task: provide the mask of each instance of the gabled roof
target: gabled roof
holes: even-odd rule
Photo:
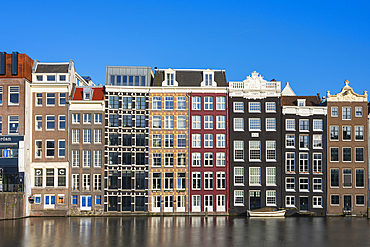
[[[37,65],[35,73],[68,73],[69,63],[57,64],[45,64],[39,63]]]
[[[91,88],[93,93],[92,98],[92,100],[104,100],[104,87],[93,87]],[[87,87],[76,87],[74,93],[72,97],[72,100],[83,100],[83,94],[84,88],[89,88]]]
[[[318,95],[314,96],[282,96],[281,98],[281,102],[282,106],[296,106],[298,105],[297,102],[298,99],[305,99],[306,101],[306,106],[322,106],[321,103],[320,99]]]
[[[296,96],[296,95],[291,87],[290,88],[289,82],[287,82],[285,87],[284,88],[281,93],[283,97],[284,96]]]
[[[200,87],[203,80],[203,72],[207,70],[175,70],[176,76],[175,74],[175,79],[178,83],[178,86],[187,87]],[[227,82],[226,78],[225,71],[219,70],[215,70],[214,73],[214,80],[217,84],[218,87],[227,87]],[[161,70],[156,70],[155,73],[153,83],[152,87],[153,86],[162,86],[162,83],[165,79],[165,71]]]

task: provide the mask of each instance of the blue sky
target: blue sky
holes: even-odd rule
[[[105,84],[106,65],[137,65],[164,68],[206,68],[226,70],[227,81],[240,81],[255,70],[268,80],[274,79],[282,81],[283,87],[288,80],[297,95],[326,94],[327,89],[336,94],[344,85],[344,80],[348,79],[355,92],[360,93],[370,89],[370,57],[370,1],[200,1],[95,1],[7,1],[1,5],[3,10],[0,18],[2,37],[0,41],[0,50],[7,52],[17,51],[44,62],[50,62],[74,60],[77,71],[82,75],[90,75],[94,82]]]

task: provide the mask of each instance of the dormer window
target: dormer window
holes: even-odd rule
[[[43,81],[43,76],[42,75],[38,75],[37,77],[37,81]]]
[[[168,73],[167,76],[167,85],[169,86],[173,86],[174,84],[174,74],[172,73]]]
[[[213,86],[213,87],[218,85],[217,84],[214,80],[214,71],[213,71],[209,69],[208,69],[204,71],[203,72],[203,81],[201,83],[202,88],[204,86],[210,87]]]
[[[83,91],[83,100],[91,100],[91,98],[93,91],[91,88],[84,88]]]
[[[55,75],[47,75],[47,81],[55,81]]]
[[[305,101],[307,100],[303,99],[298,99],[297,101],[297,105],[301,107],[306,106]]]
[[[176,80],[176,71],[172,69],[166,69],[168,70],[164,70],[164,81],[162,82],[162,86],[172,86],[176,87],[178,86],[178,82]]]
[[[89,92],[85,92],[84,95],[84,100],[89,100],[90,98],[90,93]]]
[[[205,77],[205,86],[212,86],[213,78],[212,80],[213,76],[212,74],[206,74]]]
[[[66,81],[66,75],[60,75],[59,78],[60,81]]]

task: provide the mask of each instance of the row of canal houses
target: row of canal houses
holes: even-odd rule
[[[25,54],[0,52],[0,192],[23,192],[26,199],[24,207],[27,215],[139,214],[245,214],[247,210],[269,207],[292,209],[296,208],[298,212],[316,215],[366,214],[368,206],[368,112],[367,93],[360,95],[354,92],[347,81],[340,92],[333,95],[328,91],[326,97],[314,96],[297,96],[288,82],[282,91],[280,81],[268,81],[254,71],[242,81],[227,81],[225,71],[206,69],[162,69],[133,66],[107,66],[106,85],[95,85],[90,77],[81,76],[76,72],[74,62],[50,63],[34,61]]]

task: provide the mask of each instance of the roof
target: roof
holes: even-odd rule
[[[91,87],[93,88],[85,87],[76,87],[74,93],[72,97],[72,100],[83,100],[83,94],[84,88],[88,88],[92,90],[93,91],[92,100],[104,100],[104,87]]]
[[[285,87],[284,88],[281,93],[283,97],[284,96],[296,96],[296,95],[291,87],[290,88],[289,82],[287,82]]]
[[[321,103],[320,98],[317,94],[316,96],[282,96],[281,98],[281,102],[282,106],[297,106],[297,99],[306,99],[306,106],[322,106]]]
[[[178,86],[195,87],[200,87],[200,84],[203,80],[203,72],[207,70],[175,70],[176,73],[175,78],[178,83]],[[217,70],[219,71],[214,71],[214,81],[217,82],[217,86],[220,87],[228,87],[226,78],[225,71]],[[165,71],[163,70],[156,70],[155,73],[153,83],[152,87],[153,86],[162,86],[162,83],[165,79]]]
[[[69,63],[61,64],[45,64],[39,63],[36,68],[35,74],[36,73],[68,73]]]

